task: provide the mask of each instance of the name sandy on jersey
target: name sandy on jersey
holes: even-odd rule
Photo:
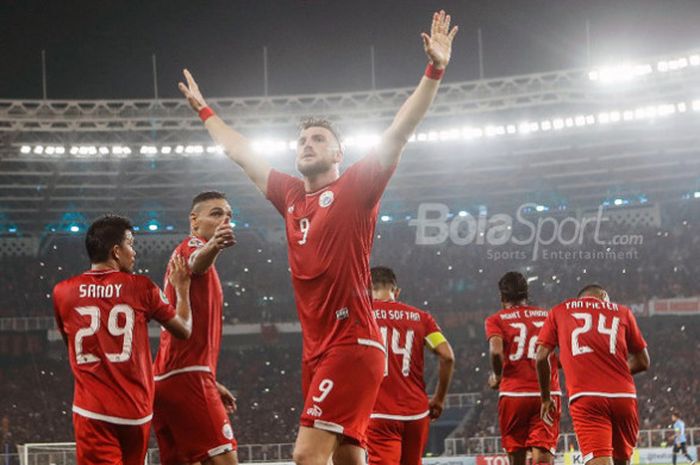
[[[117,298],[121,297],[121,289],[124,284],[111,284],[105,285],[89,284],[81,284],[79,287],[79,298]]]
[[[525,318],[546,318],[549,313],[545,310],[525,310],[522,312],[519,310],[513,312],[501,314],[500,317],[503,320],[518,319],[522,318],[521,313],[523,314]]]
[[[588,309],[601,310],[603,309],[611,311],[619,311],[618,305],[614,303],[605,302],[601,301],[587,301],[576,300],[565,303],[565,308],[569,310]]]
[[[417,321],[421,321],[421,317],[420,313],[411,311],[401,310],[391,310],[375,309],[374,312],[375,319],[380,319]]]

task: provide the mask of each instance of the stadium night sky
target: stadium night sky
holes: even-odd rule
[[[370,1],[366,0],[128,1],[0,0],[0,98],[41,98],[41,49],[47,49],[48,98],[148,98],[152,96],[151,53],[157,53],[160,97],[178,97],[176,86],[182,66],[190,67],[207,96],[246,96],[262,94],[262,46],[268,45],[270,94],[363,90],[370,88],[370,45],[375,45],[377,88],[413,85],[421,75],[425,60],[418,32],[428,29],[432,10],[444,7],[460,27],[447,80],[473,79],[478,77],[476,29],[483,28],[485,75],[491,77],[586,66],[586,19],[590,20],[592,65],[607,59],[671,53],[700,47],[700,0],[442,0]]]

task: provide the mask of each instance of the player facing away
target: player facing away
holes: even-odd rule
[[[577,298],[564,301],[551,310],[539,334],[536,361],[542,401],[541,415],[545,422],[552,423],[555,404],[551,396],[551,370],[549,355],[557,346],[565,375],[570,413],[584,463],[591,465],[628,465],[637,439],[639,427],[635,384],[632,375],[648,369],[650,362],[646,344],[631,310],[626,306],[611,302],[605,289],[599,285],[591,284],[582,289]]]
[[[222,333],[223,292],[218,274],[214,265],[222,250],[236,244],[231,224],[232,210],[223,193],[217,192],[202,192],[193,199],[190,214],[191,234],[178,245],[172,255],[181,255],[191,276],[190,296],[194,321],[191,339],[181,342],[163,331],[155,365],[156,390],[153,421],[162,464],[170,465],[200,462],[204,464],[227,465],[237,464],[236,443],[228,415],[235,410],[235,399],[225,387],[215,380]],[[168,298],[177,300],[172,287],[165,285]],[[168,269],[166,275],[166,282],[172,270]]]
[[[559,432],[559,422],[561,410],[561,391],[559,385],[556,354],[551,353],[548,360],[551,367],[551,395],[553,399],[552,424],[546,424],[540,417],[540,394],[535,365],[536,345],[539,333],[548,314],[546,310],[528,304],[528,281],[520,272],[508,272],[498,281],[502,309],[485,320],[485,330],[488,341],[492,371],[488,381],[490,388],[499,390],[498,415],[503,447],[508,454],[511,465],[525,465],[527,452],[531,451],[533,464],[553,464]]]
[[[685,423],[681,418],[679,413],[674,411],[671,415],[672,417],[674,433],[672,453],[672,457],[673,465],[676,465],[678,452],[682,452],[685,458],[694,465],[695,463],[687,451],[687,442],[685,430]]]
[[[157,321],[176,337],[186,339],[191,334],[191,313],[188,295],[190,282],[182,257],[176,256],[172,258],[170,283],[178,296],[177,309],[173,307],[160,289],[148,277],[132,274],[136,255],[131,221],[121,216],[104,216],[93,223],[87,231],[86,248],[92,265],[90,270],[58,283],[52,292],[57,326],[67,344],[74,383],[73,418],[78,465],[103,464],[143,465],[147,451],[153,405],[154,385],[151,355],[148,340],[148,321],[153,319]]]
[[[383,380],[373,410],[367,434],[369,465],[419,465],[428,439],[430,420],[438,418],[442,413],[445,399],[454,372],[454,355],[450,345],[432,316],[427,312],[397,301],[400,293],[395,273],[388,267],[373,267],[371,271],[374,315],[386,350]],[[429,399],[426,394],[424,376],[424,349],[426,345],[439,359],[439,375],[435,394]]]
[[[375,149],[340,175],[338,168],[344,157],[339,138],[329,122],[314,119],[303,125],[297,141],[295,166],[303,178],[299,179],[272,169],[264,159],[255,153],[250,141],[224,123],[206,104],[192,76],[185,70],[187,85],[180,83],[179,87],[191,105],[199,114],[211,136],[242,169],[284,218],[293,288],[304,340],[302,378],[304,401],[300,427],[293,455],[294,461],[302,465],[326,465],[332,457],[335,465],[364,464],[364,452],[361,447],[384,370],[384,349],[376,322],[372,316],[369,261],[380,198],[399,161],[403,149],[430,106],[437,92],[442,75],[450,59],[451,47],[457,28],[450,29],[450,17],[443,11],[434,14],[430,35],[422,33],[424,48],[430,61],[425,74],[415,90],[403,105]]]

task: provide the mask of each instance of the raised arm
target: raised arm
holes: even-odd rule
[[[249,140],[230,127],[219,117],[209,109],[200,91],[196,82],[189,71],[186,68],[183,72],[188,85],[180,82],[178,86],[180,90],[187,99],[193,109],[205,120],[204,124],[213,140],[224,148],[228,157],[241,167],[246,174],[265,196],[267,192],[267,181],[271,169],[267,161],[255,153]]]
[[[458,30],[457,25],[449,30],[451,17],[443,11],[434,13],[430,35],[422,32],[423,45],[430,62],[428,69],[415,90],[402,106],[395,117],[391,125],[384,133],[378,147],[378,152],[381,164],[385,167],[393,166],[399,161],[403,150],[408,140],[424,117],[436,96],[442,75],[450,60],[452,42]]]

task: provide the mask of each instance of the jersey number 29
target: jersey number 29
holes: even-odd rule
[[[106,353],[105,355],[109,361],[115,363],[128,361],[131,357],[133,337],[134,317],[134,311],[129,305],[123,304],[117,304],[111,310],[109,314],[107,330],[113,336],[118,337],[123,336],[122,349],[120,353]],[[75,347],[76,363],[79,364],[95,363],[100,361],[99,357],[93,354],[83,352],[83,339],[96,334],[100,327],[100,309],[96,306],[75,307],[76,311],[81,315],[90,317],[90,325],[77,331],[75,335]],[[123,326],[119,326],[119,315],[124,315],[125,321]]]

